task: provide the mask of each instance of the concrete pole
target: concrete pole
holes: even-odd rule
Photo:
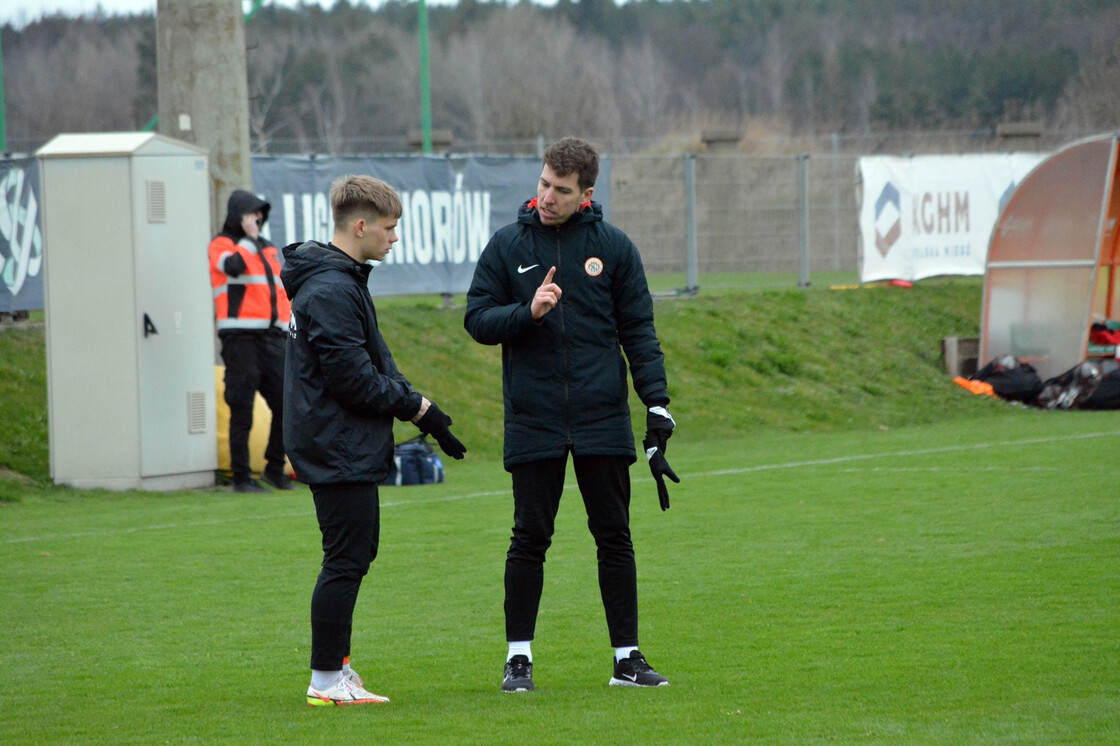
[[[211,182],[211,234],[217,234],[224,220],[229,194],[237,188],[252,190],[246,52],[242,0],[157,0],[158,133],[204,147],[208,150]]]
[[[698,275],[696,203],[695,155],[690,154],[685,156],[686,223],[686,286],[684,293],[691,295],[699,293]]]

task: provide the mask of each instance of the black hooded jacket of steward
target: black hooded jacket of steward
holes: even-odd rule
[[[521,463],[562,456],[570,450],[577,455],[616,455],[636,459],[628,399],[627,361],[637,396],[647,407],[669,404],[663,354],[654,329],[653,305],[639,253],[624,232],[604,221],[601,206],[593,201],[557,228],[541,224],[533,199],[521,205],[516,222],[497,230],[480,256],[468,294],[464,326],[478,343],[502,346],[503,388],[505,423],[504,464],[507,469]],[[563,291],[558,305],[539,320],[532,320],[530,303],[551,266],[557,267],[553,280]]]
[[[420,409],[421,397],[399,370],[378,328],[375,309],[366,284],[372,265],[358,263],[334,246],[312,241],[283,248],[285,263],[281,276],[292,303],[285,371],[284,410],[284,447],[299,479],[309,484],[369,482],[380,483],[386,478],[394,454],[393,419],[410,420]]]
[[[246,190],[236,189],[230,195],[227,202],[227,213],[220,235],[226,235],[235,243],[246,237],[242,224],[242,217],[251,212],[260,211],[262,215],[262,224],[268,220],[271,204]],[[261,239],[261,243],[265,245],[271,245]]]

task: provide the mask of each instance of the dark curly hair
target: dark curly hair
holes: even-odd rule
[[[557,176],[563,177],[573,173],[577,173],[577,183],[581,191],[594,186],[599,172],[599,157],[595,149],[586,141],[572,137],[565,137],[552,145],[544,152],[543,161]]]

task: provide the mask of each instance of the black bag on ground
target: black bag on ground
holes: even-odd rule
[[[992,386],[994,393],[1002,399],[1031,403],[1043,389],[1043,383],[1035,368],[1029,364],[1021,362],[1011,355],[1003,355],[991,361],[971,376],[969,380],[977,380],[985,382]]]
[[[1111,410],[1120,409],[1120,368],[1116,368],[1100,378],[1094,390],[1079,403],[1079,408],[1089,410]]]
[[[1039,408],[1068,410],[1085,408],[1083,403],[1092,396],[1097,389],[1101,379],[1099,365],[1090,361],[1085,361],[1059,375],[1046,380],[1034,403]]]
[[[444,468],[441,460],[426,440],[424,434],[395,445],[393,463],[391,470],[384,484],[400,486],[439,483],[444,483]]]

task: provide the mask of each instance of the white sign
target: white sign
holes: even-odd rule
[[[914,280],[940,275],[984,275],[989,237],[1001,210],[1024,177],[1047,156],[1042,154],[1016,153],[902,157],[886,156],[860,157],[858,164],[862,195],[859,217],[861,258],[860,282],[895,279]]]

